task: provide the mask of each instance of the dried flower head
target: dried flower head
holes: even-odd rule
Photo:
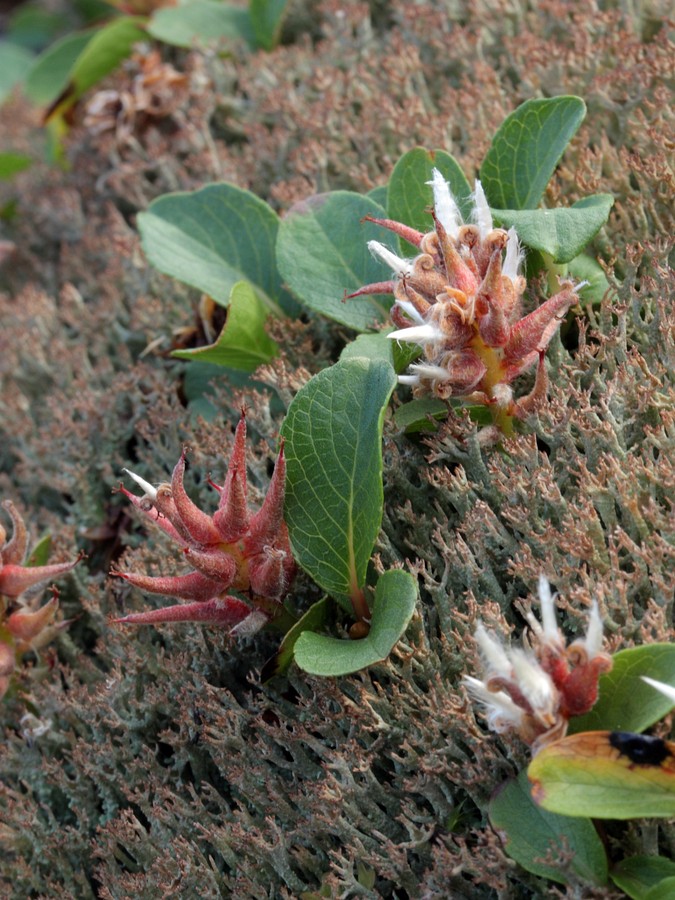
[[[7,533],[0,523],[0,698],[6,693],[17,665],[24,654],[30,651],[37,652],[48,644],[68,622],[57,622],[58,598],[55,593],[44,605],[39,606],[39,597],[33,595],[26,598],[25,592],[69,571],[77,564],[81,556],[70,562],[38,566],[25,565],[29,555],[28,546],[28,532],[23,519],[11,501],[5,501],[2,505],[12,519],[13,531],[11,539],[7,540]]]
[[[162,61],[160,53],[155,50],[142,50],[133,55],[127,66],[129,70],[134,72],[127,87],[120,89],[99,90],[86,104],[84,126],[95,135],[108,131],[113,131],[120,146],[130,143],[136,134],[141,131],[152,121],[157,121],[174,115],[188,95],[188,77]]]
[[[296,572],[283,515],[285,480],[285,461],[282,444],[266,497],[259,511],[252,515],[247,506],[246,441],[246,420],[243,412],[235,433],[234,448],[223,487],[209,482],[220,495],[218,509],[211,515],[203,512],[188,497],[183,484],[186,456],[185,448],[173,472],[171,482],[154,487],[132,472],[125,470],[145,492],[141,498],[119,488],[142,513],[174,540],[182,549],[191,571],[181,575],[156,577],[117,571],[111,572],[144,591],[175,597],[190,602],[126,616],[115,621],[134,624],[194,621],[228,628],[233,635],[253,634],[283,611],[282,601]],[[227,594],[231,589],[241,596]]]
[[[602,651],[602,623],[597,603],[592,604],[586,636],[576,640],[568,646],[557,625],[554,602],[547,580],[541,575],[539,585],[539,594],[542,610],[542,624],[529,611],[526,615],[531,632],[526,648],[507,648],[480,623],[475,634],[483,659],[486,674],[481,681],[468,675],[464,680],[471,696],[486,708],[489,728],[499,733],[514,730],[536,752],[547,744],[565,736],[570,717],[587,713],[597,701],[599,675],[612,669],[612,658]]]
[[[421,345],[425,361],[411,365],[409,374],[398,377],[400,382],[412,386],[416,394],[431,393],[442,399],[461,398],[491,408],[496,426],[509,433],[513,417],[524,418],[545,398],[548,385],[543,354],[569,308],[577,302],[577,287],[565,281],[560,291],[526,316],[522,316],[522,297],[527,283],[520,271],[523,256],[514,227],[508,231],[493,227],[492,216],[480,182],[475,183],[473,224],[464,224],[457,205],[442,174],[434,168],[432,181],[434,230],[424,234],[390,219],[371,219],[420,249],[415,259],[402,259],[375,240],[368,243],[370,251],[394,272],[393,280],[368,285],[348,296],[353,297],[371,293],[393,293],[395,301],[390,318],[399,329],[389,334],[389,338]],[[535,386],[528,396],[515,400],[510,382],[537,363]]]

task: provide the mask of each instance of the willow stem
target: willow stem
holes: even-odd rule
[[[363,621],[369,624],[371,615],[363,590],[361,588],[357,588],[351,595],[351,599],[352,605],[357,621]]]

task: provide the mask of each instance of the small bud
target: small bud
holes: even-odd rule
[[[361,620],[352,624],[349,629],[349,636],[350,640],[360,640],[368,636],[370,629],[370,625],[366,622]]]

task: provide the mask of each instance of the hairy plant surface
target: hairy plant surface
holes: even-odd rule
[[[59,658],[51,677],[1,705],[0,823],[1,893],[8,897],[152,898],[170,893],[203,897],[537,897],[552,888],[512,863],[486,820],[491,792],[525,763],[525,750],[514,740],[489,733],[461,687],[462,676],[479,669],[473,635],[479,618],[492,630],[519,636],[541,572],[561,594],[560,625],[570,640],[583,633],[592,600],[602,605],[609,651],[650,641],[673,641],[675,445],[675,287],[669,263],[673,235],[672,109],[668,87],[674,56],[659,4],[645,5],[641,15],[553,0],[545,4],[350,3],[306,5],[313,26],[270,53],[172,54],[174,70],[187,75],[163,115],[92,124],[87,97],[65,145],[68,171],[37,164],[2,189],[4,256],[0,269],[0,494],[22,506],[35,530],[49,527],[62,554],[78,544],[87,555],[60,596],[63,617],[75,620],[56,642]],[[312,315],[273,324],[283,355],[256,374],[255,389],[220,373],[206,393],[194,385],[217,374],[205,367],[185,371],[167,352],[198,339],[205,326],[197,296],[146,265],[134,227],[134,215],[159,194],[226,178],[284,209],[315,191],[342,188],[365,191],[385,182],[397,157],[417,143],[453,152],[471,179],[500,120],[524,99],[563,93],[584,96],[590,112],[545,195],[548,206],[599,191],[615,195],[614,210],[590,251],[602,261],[612,288],[601,304],[586,307],[549,347],[550,401],[527,419],[525,432],[486,449],[469,417],[446,419],[433,434],[406,436],[385,421],[385,512],[376,565],[408,564],[419,577],[422,603],[391,659],[352,677],[318,680],[294,670],[263,685],[259,670],[278,645],[278,635],[238,640],[191,624],[132,631],[109,624],[109,619],[148,605],[138,590],[106,577],[111,565],[157,575],[178,573],[180,558],[158,530],[151,533],[113,490],[127,465],[145,479],[168,479],[183,442],[192,448],[185,487],[196,504],[212,513],[217,504],[205,477],[231,454],[239,409],[246,404],[250,440],[249,489],[256,504],[268,489],[283,410],[308,377],[336,359],[348,335]],[[652,849],[675,853],[673,824],[636,822],[605,828],[611,860]],[[3,128],[18,150],[41,141],[37,119],[18,95],[0,111]],[[299,612],[317,598],[317,589],[300,575],[291,595]],[[105,89],[127,91],[138,59],[108,78]],[[617,897],[608,886],[591,892],[571,878],[567,896]],[[37,721],[19,724],[27,707]]]

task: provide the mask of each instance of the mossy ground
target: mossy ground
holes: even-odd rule
[[[524,748],[488,733],[467,703],[459,679],[477,668],[471,635],[478,618],[519,638],[524,622],[513,601],[531,597],[542,570],[563,597],[563,626],[570,636],[583,628],[590,599],[601,600],[611,649],[673,638],[675,448],[672,235],[673,53],[661,3],[584,8],[578,3],[329,3],[296,4],[286,42],[269,54],[236,49],[230,57],[163,51],[189,79],[165,117],[132,121],[131,131],[94,133],[83,108],[65,143],[66,169],[39,163],[2,188],[3,238],[14,245],[0,267],[0,494],[20,505],[35,534],[51,530],[59,560],[81,546],[89,557],[61,587],[62,609],[71,626],[0,708],[3,736],[0,787],[1,893],[8,897],[521,897],[550,895],[550,886],[510,864],[485,815],[490,793],[527,761]],[[569,204],[591,192],[610,192],[617,199],[609,221],[589,250],[605,267],[611,288],[601,305],[580,310],[550,354],[551,403],[501,448],[482,448],[469,419],[449,419],[434,436],[408,438],[385,425],[385,519],[377,550],[382,564],[406,563],[419,575],[421,602],[415,620],[390,660],[354,677],[316,680],[295,670],[263,686],[258,673],[277,642],[272,635],[234,644],[218,631],[186,626],[131,630],[109,625],[109,617],[149,604],[106,575],[124,553],[139,571],[168,571],[177,557],[157,533],[147,533],[114,489],[125,465],[154,482],[168,476],[183,442],[192,446],[190,491],[208,504],[206,473],[223,474],[240,407],[247,404],[255,454],[250,475],[262,494],[268,482],[278,428],[293,391],[338,355],[349,333],[310,316],[275,326],[285,353],[254,388],[220,375],[207,400],[196,400],[198,373],[168,358],[168,349],[201,333],[197,296],[146,265],[134,226],[135,214],[161,193],[226,179],[256,192],[281,212],[313,192],[343,188],[364,191],[385,182],[398,156],[416,144],[450,150],[472,178],[497,126],[521,101],[566,93],[584,97],[589,114],[547,190],[546,204]],[[611,860],[639,852],[675,853],[673,827],[639,822],[605,829]],[[39,154],[44,136],[37,113],[18,93],[0,112],[4,148]],[[51,727],[35,740],[19,725],[26,708]],[[300,610],[317,597],[316,588],[300,576],[292,597]],[[108,78],[107,90],[131,91],[133,66]],[[573,884],[560,895],[611,897],[614,893]]]

